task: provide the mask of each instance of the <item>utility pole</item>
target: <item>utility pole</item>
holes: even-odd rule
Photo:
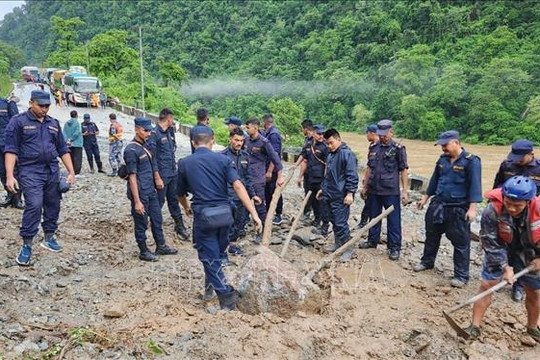
[[[145,97],[144,84],[144,80],[143,69],[144,71],[143,64],[143,60],[142,39],[142,27],[139,26],[139,36],[140,56],[140,66],[141,86],[142,105],[143,115],[145,112]]]
[[[89,59],[88,44],[88,40],[85,44],[86,54],[87,71],[88,74],[90,74],[90,66]]]

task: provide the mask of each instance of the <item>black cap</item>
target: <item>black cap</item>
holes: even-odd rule
[[[51,103],[50,93],[47,92],[42,90],[33,90],[31,93],[31,100],[37,101],[36,102],[40,105],[50,105]]]
[[[508,160],[513,162],[517,162],[521,161],[524,156],[533,152],[534,145],[532,141],[525,139],[519,139],[512,144],[512,149],[507,158]]]

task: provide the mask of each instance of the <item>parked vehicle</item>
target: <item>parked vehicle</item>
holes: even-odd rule
[[[40,73],[38,68],[34,66],[25,66],[21,68],[21,75],[24,80],[32,82],[38,82],[41,77]]]

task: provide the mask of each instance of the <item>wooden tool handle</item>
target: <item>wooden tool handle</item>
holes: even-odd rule
[[[288,234],[280,255],[282,258],[285,254],[289,244],[292,238],[305,208],[307,204],[312,193],[310,189],[307,194],[305,196],[301,206],[299,210],[296,215],[295,219]]]

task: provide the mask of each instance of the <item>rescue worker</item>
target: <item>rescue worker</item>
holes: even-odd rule
[[[124,133],[123,126],[117,121],[117,117],[115,113],[109,113],[109,119],[110,123],[108,132],[109,150],[109,163],[111,167],[112,171],[108,176],[117,176],[118,170],[122,163],[123,137]]]
[[[272,163],[276,171],[276,185],[281,186],[284,182],[282,171],[283,166],[279,157],[269,141],[259,133],[259,129],[260,123],[258,118],[252,118],[246,121],[246,131],[250,137],[247,140],[246,149],[249,156],[249,165],[248,169],[250,173],[255,194],[261,199],[261,204],[255,206],[260,219],[264,223],[267,212],[266,202],[271,200],[266,198],[266,193],[265,191],[267,167],[268,162]],[[257,241],[261,239],[257,238]]]
[[[327,253],[334,252],[351,239],[348,222],[350,214],[350,207],[354,200],[354,195],[358,188],[359,181],[356,157],[352,151],[346,144],[342,142],[339,132],[335,129],[329,129],[324,132],[324,137],[329,153],[327,157],[325,175],[321,187],[317,194],[317,200],[322,200],[327,204],[333,228],[334,236],[334,244],[324,248],[323,251]],[[339,259],[343,262],[349,260],[354,254],[354,249],[348,249]]]
[[[387,242],[389,258],[395,261],[399,259],[402,243],[400,194],[402,204],[408,204],[408,171],[407,156],[405,146],[397,143],[392,139],[394,132],[392,121],[385,119],[378,122],[376,133],[379,137],[379,141],[370,147],[367,166],[363,179],[362,198],[369,198],[370,209],[369,215],[372,219],[381,214],[383,208],[394,206],[394,211],[387,216]],[[380,241],[381,225],[380,222],[370,229],[367,242],[361,244],[359,248],[376,248]],[[400,179],[402,186],[402,191],[400,191]]]
[[[236,128],[240,128],[242,125],[242,120],[237,117],[233,115],[228,118],[225,119],[224,124],[227,125],[229,132]]]
[[[213,130],[205,126],[200,126],[192,130],[193,145],[196,149],[193,154],[179,161],[178,168],[178,199],[187,214],[193,213],[193,233],[194,245],[198,252],[198,256],[204,267],[205,279],[205,299],[211,298],[215,290],[218,297],[221,308],[225,310],[235,310],[238,293],[228,284],[221,266],[221,256],[227,244],[229,228],[233,221],[231,205],[228,193],[228,186],[231,185],[239,199],[252,216],[257,231],[261,232],[262,224],[237,173],[231,165],[231,161],[223,154],[212,152],[214,137]],[[188,192],[192,194],[192,207],[187,199]]]
[[[146,144],[152,130],[151,122],[148,118],[135,117],[135,137],[126,147],[124,153],[124,160],[128,174],[127,191],[127,196],[131,203],[131,212],[134,219],[134,234],[140,252],[139,259],[145,261],[158,261],[158,255],[170,255],[177,254],[177,250],[167,245],[165,239],[162,227],[162,215],[157,192],[163,189],[164,185],[159,175],[157,164]],[[149,219],[156,246],[155,253],[150,250],[146,243],[146,232]]]
[[[0,97],[0,177],[2,185],[7,192],[5,199],[0,202],[0,207],[5,207],[12,206],[19,209],[24,209],[24,204],[21,198],[22,193],[20,189],[14,194],[8,191],[6,187],[6,171],[4,161],[5,132],[9,122],[12,117],[18,114],[18,109],[17,104],[13,101],[6,99]],[[1,88],[0,93],[1,95]]]
[[[537,190],[537,196],[540,195],[540,161],[534,157],[534,144],[530,140],[524,139],[519,139],[512,144],[511,151],[506,160],[501,163],[495,178],[493,186],[494,189],[502,186],[506,180],[515,175],[523,175],[528,177],[535,182]],[[513,284],[512,291],[512,297],[514,301],[519,302],[523,300],[524,296],[524,291],[520,278]]]
[[[190,138],[190,142],[193,141],[192,133],[195,128],[201,126],[208,127],[209,125],[209,113],[207,109],[205,108],[200,108],[196,111],[196,115],[197,123],[194,127],[191,128],[189,136]],[[191,144],[191,152],[194,153],[195,148]]]
[[[82,164],[83,138],[81,129],[81,125],[78,120],[78,115],[77,111],[73,110],[70,113],[70,119],[64,124],[63,133],[66,142],[69,148],[73,164],[74,170],[75,175],[79,175],[81,170]]]
[[[103,91],[102,90],[99,94],[99,98],[100,104],[102,109],[105,109],[106,107],[106,97]]]
[[[265,136],[272,146],[277,155],[281,160],[282,146],[282,139],[281,135],[274,125],[274,120],[272,114],[265,114],[263,117],[263,124],[265,131]],[[273,194],[276,188],[277,174],[277,170],[272,162],[268,160],[266,175],[265,198],[267,199],[266,206],[266,210],[268,211]],[[283,197],[281,194],[277,204],[275,215],[273,219],[273,225],[281,225],[283,221],[282,219],[283,205]]]
[[[304,148],[310,144],[313,138],[314,128],[313,122],[309,119],[305,118],[301,124],[304,137],[304,141],[303,148]],[[304,194],[307,194],[309,190],[309,175],[306,170],[307,163],[303,161],[305,159],[300,155],[295,165],[300,166],[300,172],[303,172],[304,174],[302,185],[298,182],[298,186],[303,186]],[[303,220],[304,223],[310,223],[310,215],[312,207],[311,204],[311,199],[306,205],[304,209]]]
[[[540,342],[540,238],[540,200],[536,196],[537,188],[533,180],[523,176],[514,176],[506,180],[502,188],[497,188],[486,193],[486,197],[490,202],[488,207],[482,212],[480,237],[482,246],[485,253],[481,276],[480,293],[493,286],[502,280],[507,280],[511,285],[514,281],[514,274],[522,270],[530,264],[534,265],[534,271],[520,277],[524,287],[526,295],[525,305],[527,312],[527,320],[526,333]],[[492,295],[488,295],[473,304],[472,324],[466,330],[474,339],[481,335],[480,325],[486,311],[490,304]]]
[[[370,199],[369,194],[366,193],[366,198],[363,200],[365,201],[364,206],[362,210],[360,223],[358,224],[357,228],[360,229],[367,225],[370,220],[369,210],[370,208]],[[378,142],[380,137],[376,134],[377,128],[377,124],[372,124],[366,127],[366,137],[369,143],[368,154],[372,146]]]
[[[303,148],[300,155],[307,166],[302,166],[300,172],[297,182],[300,185],[303,181],[303,177],[308,177],[307,189],[312,191],[310,198],[307,202],[312,204],[314,215],[314,219],[310,225],[316,227],[313,232],[323,235],[328,235],[329,217],[326,204],[321,204],[323,200],[317,200],[316,196],[321,188],[321,184],[324,178],[328,153],[328,149],[324,139],[324,134],[326,130],[323,125],[315,125],[313,134],[312,135],[313,141],[308,142]]]
[[[257,206],[261,204],[261,199],[255,193],[249,169],[249,154],[243,149],[245,137],[241,128],[237,127],[230,130],[229,145],[222,153],[229,158],[232,167],[237,173],[240,180],[246,189],[249,196]],[[236,244],[237,240],[245,234],[244,229],[249,220],[249,212],[235,193],[234,189],[231,184],[228,188],[229,197],[234,204],[234,222],[230,228],[228,236],[228,253],[235,255],[239,255],[243,254],[243,250]]]
[[[97,137],[99,133],[99,129],[95,123],[90,121],[90,114],[83,114],[83,123],[81,124],[83,139],[83,146],[87,156],[87,158],[91,173],[94,173],[94,158],[97,165],[99,173],[106,173],[103,169],[102,165]]]
[[[453,261],[454,265],[454,277],[450,284],[454,287],[463,287],[469,279],[470,241],[470,223],[476,218],[477,204],[482,201],[481,186],[481,162],[479,157],[469,153],[462,148],[457,131],[452,130],[441,133],[436,145],[440,145],[443,152],[436,164],[427,189],[426,193],[417,204],[420,210],[431,197],[430,203],[425,216],[426,238],[423,255],[419,264],[414,267],[414,271],[418,272],[433,268],[440,244],[442,233],[446,235],[454,247]]]
[[[72,161],[58,121],[47,115],[51,102],[50,93],[40,90],[32,90],[29,111],[13,117],[6,128],[5,137],[5,163],[7,175],[6,187],[9,192],[16,193],[20,182],[26,202],[20,232],[23,242],[16,260],[19,265],[28,266],[32,255],[32,244],[41,220],[44,236],[41,246],[53,252],[59,252],[64,250],[58,243],[54,235],[58,227],[57,223],[60,210],[61,192],[60,172],[58,164],[59,156],[68,172],[67,184],[73,185],[75,181]],[[14,171],[16,161],[19,167],[19,177],[15,180]]]
[[[157,125],[154,129],[148,141],[148,146],[157,163],[159,173],[164,185],[163,189],[158,190],[158,196],[160,208],[162,208],[166,200],[169,211],[175,223],[175,231],[182,240],[188,240],[189,236],[183,222],[182,212],[178,203],[176,195],[177,171],[175,155],[176,149],[176,142],[173,129],[174,127],[174,113],[169,108],[165,108],[160,111]]]

